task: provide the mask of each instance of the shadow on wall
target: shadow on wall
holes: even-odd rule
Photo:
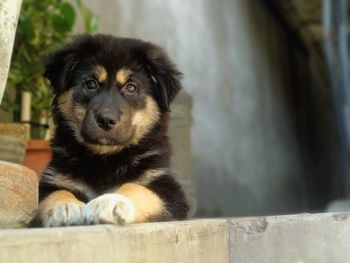
[[[212,87],[204,86],[202,90],[215,89],[217,93],[208,104],[208,99],[202,102],[194,98],[194,103],[210,112],[201,117],[206,110],[198,112],[199,117],[206,118],[203,122],[194,127],[194,158],[194,172],[199,200],[198,216],[258,215],[290,213],[322,210],[332,198],[340,194],[339,189],[335,189],[335,137],[333,113],[330,100],[331,96],[325,71],[308,52],[294,33],[287,29],[281,20],[277,20],[263,5],[250,1],[235,1],[230,3],[221,0],[222,6],[212,2],[206,4],[207,21],[213,38],[218,72]],[[210,133],[203,132],[203,123],[217,130]],[[207,144],[209,138],[220,147]]]
[[[200,187],[196,183],[196,192],[198,196],[205,196],[205,200],[203,200],[198,205],[196,216],[199,217],[203,216],[208,217],[215,217],[233,215],[241,216],[248,215],[252,213],[257,214],[263,214],[262,207],[259,208],[257,202],[252,203],[251,200],[259,201],[258,199],[251,190],[233,177],[229,183],[225,176],[230,173],[227,171],[219,170],[201,159],[194,159],[194,164],[196,164],[194,172],[196,174],[211,174],[218,178],[210,178],[207,176],[199,178],[201,179]],[[206,200],[210,201],[210,206],[205,204]],[[234,213],[231,212],[232,207],[234,207]],[[219,179],[223,177],[223,181]],[[223,203],[222,200],[226,200]]]
[[[254,215],[287,213],[300,211],[305,208],[306,188],[303,182],[306,173],[290,110],[287,101],[291,99],[286,96],[286,89],[292,89],[291,80],[291,69],[288,46],[288,37],[284,30],[273,18],[262,5],[248,1],[221,1],[221,5],[207,2],[206,15],[214,43],[212,47],[215,51],[215,57],[217,66],[213,85],[203,88],[216,90],[214,98],[208,103],[194,100],[206,113],[204,122],[212,126],[212,133],[203,133],[199,124],[194,129],[194,133],[199,133],[194,142],[200,150],[194,152],[194,172],[199,200],[199,208],[198,215],[206,216],[220,210],[222,215]],[[206,144],[208,138],[216,146]]]

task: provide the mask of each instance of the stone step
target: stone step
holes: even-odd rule
[[[38,203],[38,177],[35,172],[21,165],[2,161],[0,159],[0,228],[16,228],[25,226],[31,219],[34,211],[37,209]]]
[[[237,262],[280,263],[339,262],[343,263],[350,262],[348,251],[350,244],[350,214],[325,213],[327,214],[301,214],[297,215],[223,219],[202,219],[178,222],[140,224],[121,227],[110,225],[86,226],[45,229],[14,229],[0,230],[0,262],[58,262],[62,263],[77,262],[140,262],[144,263],[165,262],[197,263],[214,262]]]

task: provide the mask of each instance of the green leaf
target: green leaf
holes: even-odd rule
[[[99,23],[97,18],[96,17],[92,17],[90,21],[88,30],[90,30],[86,32],[90,33],[94,33],[98,32],[99,28]]]
[[[10,83],[14,86],[15,86],[22,82],[23,80],[23,76],[21,70],[17,68],[11,68],[10,72],[9,73],[8,79],[9,83]]]
[[[64,17],[67,29],[68,28],[70,29],[67,31],[71,31],[75,22],[76,15],[75,11],[73,7],[70,3],[66,2],[64,2],[61,7],[62,16]]]
[[[16,99],[11,99],[10,94],[9,96],[8,92],[5,92],[4,95],[3,100],[1,104],[0,108],[8,112],[19,112],[20,108],[19,104],[14,100]]]
[[[51,54],[52,53],[57,50],[63,46],[63,43],[53,42],[51,43],[50,43],[45,51],[45,55]]]
[[[71,4],[65,2],[62,4],[57,5],[58,9],[58,13],[52,15],[51,19],[55,30],[61,33],[67,33],[71,31],[75,21],[75,13],[74,9]]]
[[[42,63],[41,63],[37,61],[31,61],[31,62],[23,67],[22,72],[23,78],[25,79],[32,78],[30,77],[35,76],[41,74],[42,70]]]
[[[18,27],[18,34],[22,36],[21,37],[29,41],[35,38],[35,33],[33,24],[31,20],[24,16],[20,19]]]
[[[89,9],[85,6],[81,0],[76,0],[77,5],[81,14],[83,18],[85,30],[88,33],[95,33],[98,31],[99,27],[98,19],[93,15]]]

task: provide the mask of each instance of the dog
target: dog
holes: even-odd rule
[[[52,158],[40,179],[39,188],[39,206],[29,226],[36,227],[54,227],[76,225],[105,224],[124,224],[185,219],[189,210],[185,195],[179,183],[175,180],[169,167],[170,148],[167,135],[167,125],[169,118],[169,105],[182,87],[180,81],[182,75],[163,49],[152,43],[130,38],[122,38],[102,34],[92,35],[86,34],[74,37],[59,50],[49,56],[45,69],[44,75],[50,82],[54,92],[52,114],[55,124],[55,132],[51,142]]]

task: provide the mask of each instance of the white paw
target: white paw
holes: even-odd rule
[[[101,224],[105,223],[120,224],[132,223],[135,219],[136,210],[131,201],[126,197],[122,195],[116,194],[105,194],[91,201],[85,206],[84,212],[85,222],[88,224]]]
[[[74,225],[80,225],[84,223],[84,220],[83,213],[85,205],[84,203],[71,202],[67,203],[58,204],[52,209],[47,212],[44,216],[43,221],[43,225],[46,227],[54,227]]]

